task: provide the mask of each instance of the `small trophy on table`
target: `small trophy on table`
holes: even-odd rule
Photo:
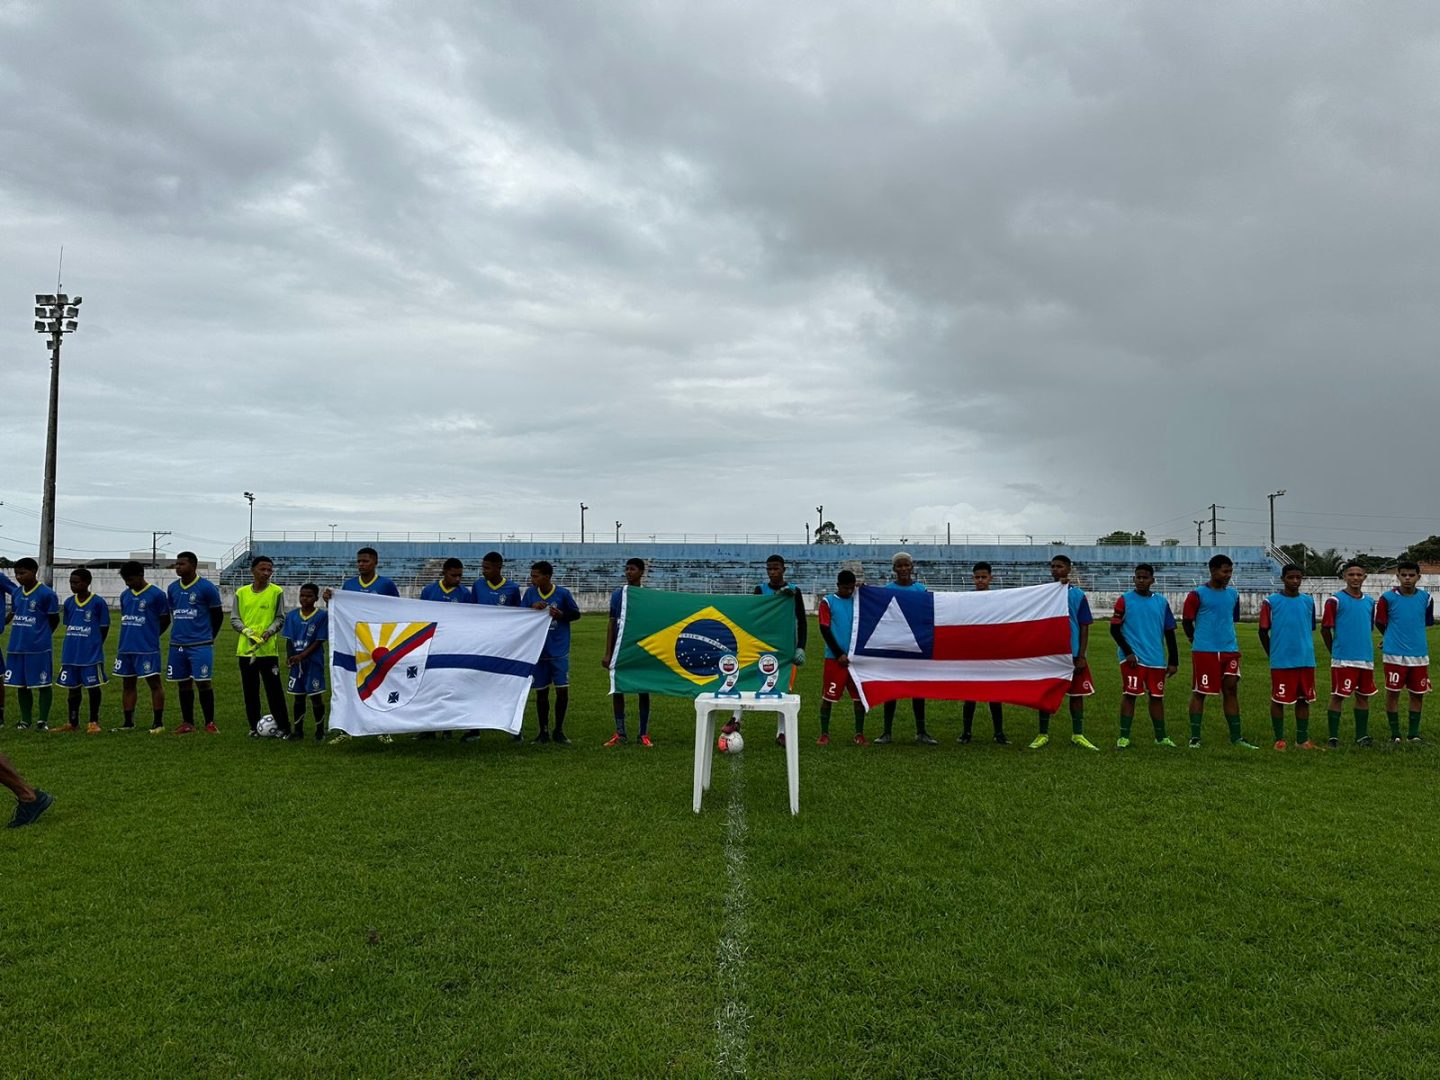
[[[721,656],[717,664],[719,673],[724,679],[723,683],[714,693],[714,697],[741,697],[740,692],[734,689],[738,681],[741,667],[735,655],[727,653]]]
[[[759,657],[757,667],[765,681],[756,693],[756,698],[769,697],[783,697],[783,692],[776,689],[780,667],[778,660],[774,654],[766,653]]]

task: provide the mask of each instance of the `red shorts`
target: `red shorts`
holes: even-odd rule
[[[1292,705],[1298,702],[1310,702],[1316,699],[1315,682],[1315,668],[1272,669],[1272,702],[1282,705]]]
[[[1095,689],[1088,664],[1075,671],[1068,694],[1071,696],[1091,696],[1095,694]]]
[[[1192,688],[1194,692],[1204,695],[1215,695],[1221,692],[1222,678],[1227,676],[1240,677],[1241,654],[1237,652],[1193,652],[1192,657]]]
[[[1367,698],[1376,694],[1377,690],[1373,669],[1332,665],[1330,674],[1332,695],[1343,698],[1348,698],[1354,695]]]
[[[822,691],[823,701],[838,702],[844,693],[848,691],[852,699],[856,699],[858,695],[847,667],[839,664],[837,660],[827,657],[824,662],[822,676]]]
[[[1124,696],[1137,697],[1147,694],[1153,697],[1163,697],[1166,677],[1166,669],[1143,666],[1124,661],[1120,666]]]
[[[1412,694],[1422,695],[1430,691],[1429,666],[1409,666],[1384,663],[1386,691],[1396,692],[1408,689]]]

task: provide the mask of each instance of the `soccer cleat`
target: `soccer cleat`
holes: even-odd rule
[[[1412,745],[1416,745],[1422,743],[1423,739],[1417,735],[1415,736],[1410,736],[1407,741]]]
[[[972,742],[972,736],[970,732],[964,732],[958,739],[959,743],[966,746]]]
[[[188,722],[182,722],[175,730],[175,734],[180,735],[193,734],[196,730],[193,724]]]
[[[1186,746],[1191,749],[1198,749],[1202,747],[1202,743],[1200,737],[1191,737]]]
[[[1339,739],[1334,737],[1327,739],[1327,749],[1334,750],[1339,748]]]
[[[53,796],[39,789],[35,789],[36,798],[31,802],[18,802],[13,816],[7,827],[12,828],[18,828],[31,824],[39,818],[53,803]]]
[[[647,733],[640,736],[639,742],[642,747],[649,749],[654,749],[654,744]]]
[[[204,732],[210,734],[219,734],[219,729],[212,720],[204,725]],[[318,741],[323,739],[323,731],[317,730],[316,736]]]
[[[46,721],[41,720],[36,723],[35,728],[36,732],[47,732],[50,730]]]
[[[162,723],[153,725],[148,730],[149,735],[162,735],[167,731]]]
[[[922,745],[937,745],[938,741],[935,737],[930,735],[926,732],[920,732],[915,737],[915,743]]]
[[[1050,741],[1050,736],[1047,732],[1036,735],[1030,744],[1028,748],[1032,750],[1038,750],[1047,746]],[[1078,737],[1083,739],[1083,736]]]
[[[856,733],[852,739],[852,745],[863,747],[869,745],[869,740],[867,740],[863,733]]]
[[[330,733],[328,745],[334,746],[347,742],[351,739],[348,733],[342,730],[335,730]]]
[[[548,730],[542,729],[531,741],[535,744],[550,743],[550,735]]]
[[[1307,740],[1296,745],[1298,749],[1307,750],[1314,750],[1319,749],[1312,740],[1307,739]]]
[[[1233,747],[1252,750],[1256,750],[1260,749],[1259,745],[1251,742],[1243,738],[1231,742]]]
[[[72,723],[67,723],[65,725],[52,729],[52,733],[73,733],[79,730],[78,724]]]
[[[388,734],[381,734],[377,736],[377,741],[382,744],[388,745],[393,743],[393,737]]]
[[[998,745],[1009,745],[1009,740],[1004,731],[994,734],[994,742]]]
[[[830,743],[830,737],[828,733],[823,733],[817,738],[816,743],[817,746],[828,746]]]
[[[890,733],[886,732],[873,740],[875,745],[887,745],[892,743],[892,737]]]
[[[786,737],[783,732],[779,732],[776,734],[775,741],[777,746],[783,748],[786,746]]]
[[[1397,747],[1401,745],[1403,741],[1401,737],[1397,735],[1390,737],[1390,742],[1392,745]]]
[[[1157,746],[1174,748],[1176,745],[1170,737],[1166,736],[1155,740]]]
[[[1099,752],[1099,747],[1094,744],[1083,734],[1072,734],[1071,739],[1072,744],[1078,747],[1089,750]]]
[[[92,722],[87,725],[86,732],[88,734],[98,734],[102,733],[102,728],[97,722]]]
[[[721,733],[725,735],[731,734],[740,729],[740,721],[732,717],[721,729]]]
[[[1374,746],[1374,742],[1373,738],[1367,735],[1356,740],[1356,746],[1359,747],[1369,748]]]
[[[1126,736],[1122,736],[1117,739],[1115,745],[1116,749],[1128,749],[1131,745],[1131,739]]]
[[[137,729],[132,721],[125,721],[119,727],[113,730],[124,732],[132,732]]]
[[[1283,738],[1274,742],[1274,748],[1276,751],[1283,752],[1288,749],[1287,743]]]
[[[24,731],[29,730],[30,725],[27,721],[21,720],[16,722],[16,731]]]
[[[612,748],[626,744],[628,740],[626,736],[616,731],[603,745],[605,749]]]
[[[568,738],[561,730],[557,729],[551,737],[551,741],[556,745],[567,746],[571,745],[571,741]]]

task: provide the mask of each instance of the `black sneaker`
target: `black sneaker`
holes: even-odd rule
[[[887,745],[892,743],[892,735],[887,732],[873,739],[873,743],[876,745]]]
[[[16,730],[21,731],[29,730],[30,725],[27,721],[21,720],[16,722]]]
[[[1409,736],[1407,740],[1410,744],[1415,745],[1421,744],[1423,740],[1418,734],[1413,736]]]
[[[1333,750],[1339,748],[1339,739],[1334,737],[1327,739],[1327,748]]]
[[[551,741],[556,744],[566,746],[571,745],[571,742],[563,732],[557,729],[551,737]]]
[[[117,728],[114,730],[125,732],[131,732],[135,730],[135,724],[131,721],[125,721]]]
[[[995,734],[994,739],[995,744],[1000,745],[1009,745],[1009,739],[1003,731]]]
[[[324,741],[326,734],[325,728],[321,725],[317,725],[315,730],[314,739],[318,744]]]
[[[31,824],[39,818],[53,803],[53,795],[36,788],[36,799],[28,803],[17,801],[15,812],[7,828],[18,828]]]
[[[972,742],[972,734],[968,731],[962,733],[958,740],[959,743],[967,745]]]
[[[915,737],[915,743],[922,745],[937,745],[938,741],[934,736],[930,735],[926,732],[919,732]]]
[[[535,738],[531,740],[534,743],[549,743],[551,740],[551,736],[547,730],[541,730]]]
[[[50,730],[47,722],[43,720],[36,722],[35,729],[38,732],[47,732]],[[1418,741],[1418,737],[1417,739],[1413,741]]]

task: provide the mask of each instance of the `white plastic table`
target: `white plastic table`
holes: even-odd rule
[[[787,694],[781,696],[759,697],[752,692],[736,697],[717,697],[712,694],[705,694],[695,698],[696,732],[694,771],[693,809],[698,814],[701,809],[703,793],[710,788],[713,762],[717,739],[716,712],[728,715],[737,710],[747,713],[760,712],[776,712],[784,716],[785,746],[791,815],[799,815],[799,735],[798,724],[801,699],[799,695]]]

